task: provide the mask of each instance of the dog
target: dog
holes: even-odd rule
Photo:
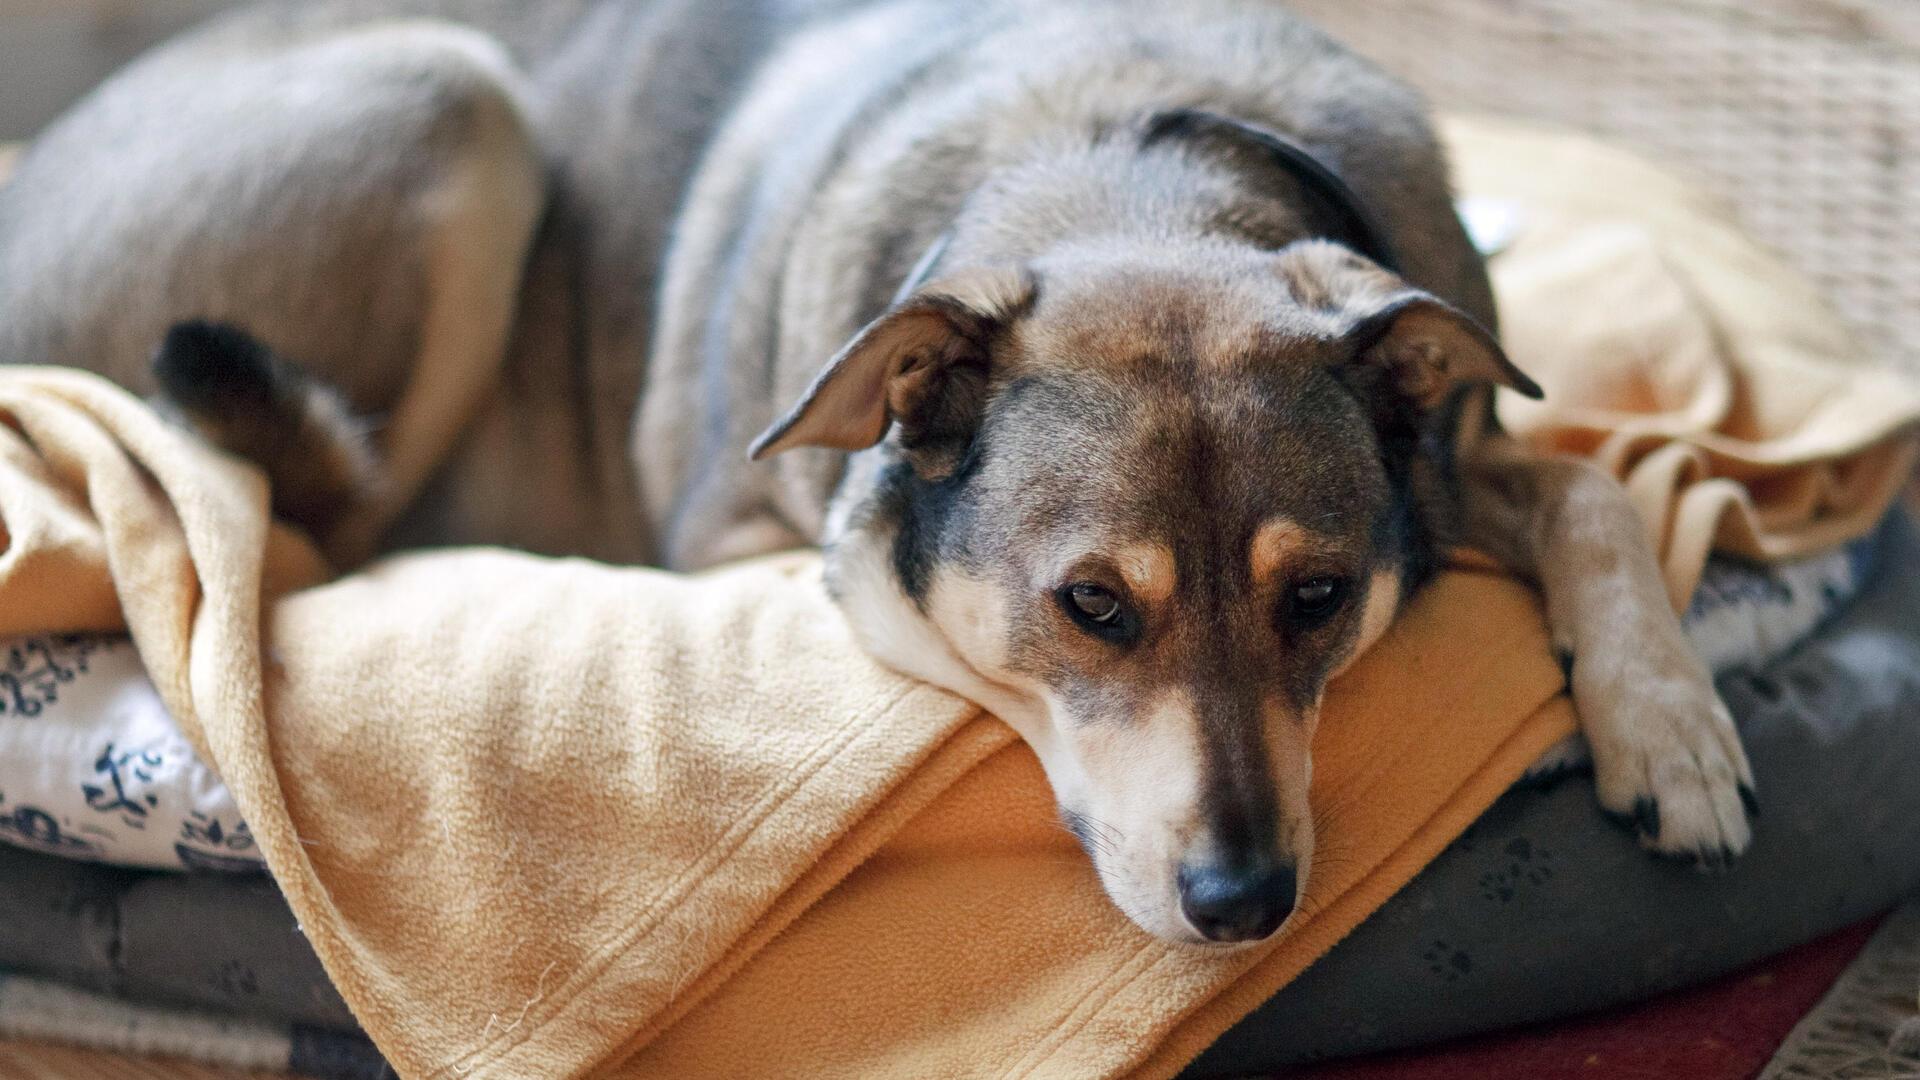
[[[1170,941],[1229,948],[1271,936],[1295,907],[1311,866],[1310,749],[1325,685],[1379,637],[1450,544],[1479,546],[1538,584],[1593,758],[1599,802],[1654,852],[1722,867],[1749,843],[1753,780],[1729,716],[1671,610],[1643,529],[1618,485],[1585,463],[1527,453],[1492,423],[1492,388],[1540,392],[1500,351],[1489,281],[1453,210],[1443,157],[1419,96],[1272,3],[971,0],[324,0],[244,10],[163,47],[104,84],[34,142],[0,199],[0,357],[87,367],[153,396],[207,438],[266,469],[278,513],[310,530],[343,566],[398,545],[481,542],[689,569],[803,544],[825,548],[827,584],[865,648],[884,663],[990,707],[1031,744],[1110,897],[1142,929]]]

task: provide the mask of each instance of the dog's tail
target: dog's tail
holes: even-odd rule
[[[152,365],[162,407],[177,414],[208,442],[258,464],[269,477],[273,514],[302,528],[322,542],[349,511],[378,493],[382,472],[368,435],[368,424],[355,416],[344,397],[240,328],[224,323],[188,320],[172,327],[157,350]]]

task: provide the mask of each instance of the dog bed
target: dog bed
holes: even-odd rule
[[[1770,795],[1759,844],[1734,872],[1714,879],[1648,860],[1594,812],[1585,781],[1572,778],[1547,791],[1522,784],[1313,968],[1222,1037],[1188,1071],[1197,1077],[1267,1071],[1290,1063],[1404,1046],[1583,1011],[1695,983],[1884,907],[1920,880],[1920,842],[1901,823],[1920,816],[1920,790],[1898,782],[1920,759],[1920,680],[1911,663],[1920,646],[1920,536],[1897,517],[1845,551],[1766,570],[1720,560],[1709,566],[1688,625],[1702,650],[1742,654],[1716,665]],[[372,1075],[373,1050],[352,1038],[352,1022],[285,905],[265,877],[144,872],[0,850],[0,907],[22,914],[0,927],[0,968],[170,1008],[210,1009],[256,1022],[225,1044],[204,1044],[201,1054],[236,1063],[267,1023],[310,1075],[345,1078]],[[1846,801],[1819,796],[1835,777],[1852,777]],[[97,665],[69,686],[115,680],[112,669]],[[1755,627],[1770,628],[1770,643],[1754,643]],[[1812,884],[1782,887],[1803,873]],[[182,937],[180,926],[209,929]]]
[[[216,765],[340,991],[407,1075],[489,1068],[562,1074],[599,1066],[727,1073],[778,1050],[799,1068],[1169,1073],[1354,926],[1468,824],[1571,721],[1529,596],[1493,574],[1454,571],[1435,584],[1330,700],[1314,793],[1324,842],[1300,920],[1273,947],[1222,961],[1146,943],[1104,903],[1069,840],[1049,832],[1046,788],[1004,729],[951,700],[857,664],[800,562],[765,564],[698,581],[482,553],[411,557],[317,590],[289,592],[325,576],[301,538],[266,522],[257,478],[170,432],[118,391],[64,372],[8,374],[3,511],[14,541],[0,570],[0,631],[130,625],[161,699],[203,761]],[[1649,514],[1675,595],[1691,592],[1709,542],[1762,559],[1809,553],[1871,528],[1912,461],[1912,385],[1864,367],[1814,305],[1785,337],[1765,333],[1801,293],[1760,261],[1722,266],[1729,234],[1681,199],[1664,220],[1606,231],[1608,263],[1540,264],[1550,213],[1525,232],[1495,276],[1576,297],[1601,278],[1645,290],[1683,279],[1703,305],[1669,305],[1661,410],[1626,419],[1576,410],[1511,417],[1529,438],[1576,441],[1621,472]],[[1508,305],[1513,338],[1543,347],[1537,367],[1566,354],[1568,321],[1539,304]],[[1788,391],[1798,410],[1754,412],[1755,388]],[[850,954],[864,957],[857,985],[821,977]],[[1486,132],[1480,161],[1512,152],[1515,137]],[[1605,326],[1586,325],[1581,349],[1617,349]],[[1406,768],[1370,771],[1366,764],[1396,745]],[[634,925],[657,933],[643,952],[624,948]],[[1668,249],[1647,242],[1664,229],[1697,240]],[[638,765],[666,787],[623,782]],[[780,671],[772,688],[741,673]],[[1614,835],[1622,860],[1646,858]]]

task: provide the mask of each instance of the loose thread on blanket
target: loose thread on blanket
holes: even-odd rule
[[[545,997],[545,981],[558,965],[558,961],[550,962],[541,973],[536,982],[536,992],[523,1006],[520,1012],[513,1021],[500,1029],[501,1036],[510,1032],[521,1024],[533,1006],[539,1003]],[[480,1035],[480,1039],[484,1044],[494,1033],[494,1028],[501,1016],[496,1012],[491,1014]]]
[[[685,920],[681,924],[684,928],[678,943],[681,948],[674,950],[690,956],[705,954],[707,946],[719,932],[718,928],[724,921],[718,918]],[[703,970],[699,961],[689,961],[676,971],[670,986],[667,1001],[677,1002],[685,990],[690,986]],[[687,950],[688,945],[696,946]]]

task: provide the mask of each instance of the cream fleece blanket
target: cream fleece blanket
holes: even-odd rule
[[[258,474],[182,436],[118,389],[73,371],[0,370],[0,634],[127,626],[169,709],[227,781],[304,930],[365,1027],[405,1077],[736,1076],[743,1075],[1166,1076],[1324,951],[1427,862],[1572,723],[1532,595],[1496,573],[1447,572],[1330,694],[1317,743],[1313,800],[1320,841],[1301,912],[1278,942],[1228,956],[1165,946],[1140,934],[1105,901],[1084,858],[1057,824],[1038,764],[1004,726],[961,701],[880,670],[857,651],[819,588],[814,556],[787,556],[696,578],[483,551],[401,556],[332,584],[307,542],[270,522]],[[1912,409],[1874,433],[1820,427],[1805,468],[1842,473],[1916,414]],[[1792,397],[1787,370],[1719,354],[1760,392]],[[1455,144],[1469,177],[1484,146],[1466,133]],[[1833,379],[1821,399],[1844,416],[1847,379]],[[1600,353],[1595,365],[1646,364],[1647,356]],[[1865,527],[1881,508],[1851,504]]]
[[[1765,561],[1803,556],[1860,536],[1881,516],[1914,471],[1920,384],[1883,363],[1897,358],[1909,372],[1920,366],[1920,357],[1870,358],[1808,284],[1739,230],[1729,209],[1641,159],[1580,136],[1477,118],[1446,124],[1458,187],[1474,196],[1508,201],[1522,217],[1514,244],[1490,262],[1509,354],[1547,391],[1541,402],[1502,392],[1498,407],[1504,426],[1544,449],[1588,455],[1623,480],[1648,526],[1676,606],[1685,606],[1711,549]]]

